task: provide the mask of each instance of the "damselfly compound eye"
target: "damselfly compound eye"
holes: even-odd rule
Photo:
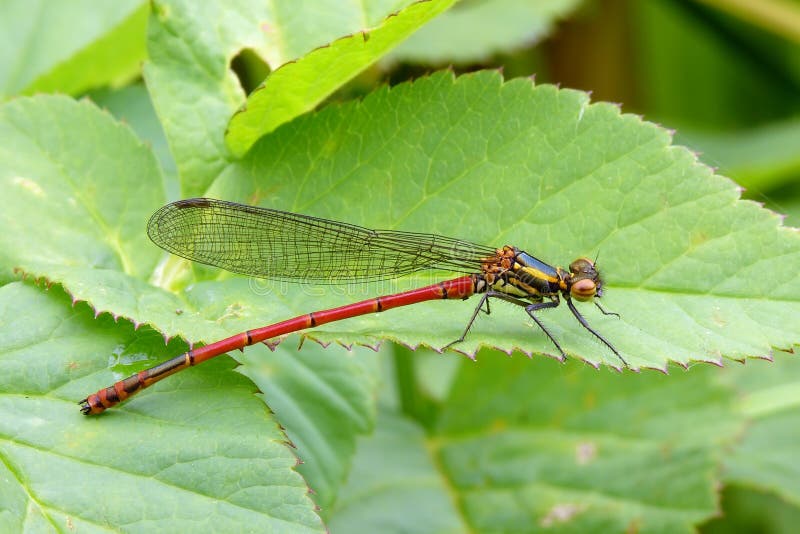
[[[594,263],[587,258],[579,258],[571,263],[569,267],[570,272],[574,274],[592,274],[595,270]]]
[[[577,300],[582,301],[589,301],[597,294],[597,285],[592,279],[581,279],[572,284],[570,291],[571,296]]]

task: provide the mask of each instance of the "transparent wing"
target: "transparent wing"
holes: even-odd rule
[[[211,199],[199,198],[174,202],[159,209],[148,222],[148,235],[157,245],[174,254],[197,262],[215,266],[240,274],[292,281],[312,281],[318,283],[334,283],[388,279],[424,269],[440,269],[466,273],[479,271],[482,262],[496,254],[494,248],[432,234],[367,229],[359,226],[276,210]]]

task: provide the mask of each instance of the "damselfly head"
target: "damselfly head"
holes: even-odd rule
[[[570,264],[569,268],[571,275],[570,282],[570,296],[579,301],[588,301],[596,296],[598,297],[602,296],[602,282],[593,262],[587,258],[579,258]]]

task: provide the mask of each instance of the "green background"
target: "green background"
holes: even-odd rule
[[[695,532],[791,532],[800,515],[798,362],[792,350],[800,341],[800,200],[800,5],[795,1],[655,0],[651,1],[385,0],[357,5],[337,1],[215,2],[72,2],[69,8],[11,0],[0,3],[2,105],[0,118],[0,532],[80,531],[471,532]],[[570,357],[565,363],[522,311],[499,303],[477,321],[465,342],[439,354],[463,330],[476,302],[432,302],[335,323],[222,357],[168,379],[100,417],[83,417],[75,403],[90,392],[200,344],[310,311],[432,283],[452,273],[421,273],[382,283],[320,287],[249,279],[168,256],[148,241],[144,228],[151,213],[169,200],[202,195],[324,217],[372,227],[438,233],[493,246],[513,244],[556,266],[596,254],[606,283],[605,307],[621,314],[619,320],[579,303],[589,322],[617,346],[632,368],[621,372],[615,356],[577,324],[564,306],[541,315]]]

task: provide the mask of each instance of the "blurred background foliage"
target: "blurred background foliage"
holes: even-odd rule
[[[743,195],[787,216],[786,225],[800,226],[800,0],[463,0],[329,98],[333,102],[361,97],[382,84],[393,84],[448,67],[459,73],[488,68],[502,69],[505,77],[535,76],[538,83],[549,83],[590,91],[595,101],[619,102],[624,112],[635,113],[675,131],[676,142],[697,152],[701,160],[744,187]],[[131,0],[117,3],[72,2],[69,7],[53,4],[39,10],[54,24],[72,24],[71,42],[47,41],[47,22],[38,18],[39,30],[16,23],[0,32],[4,50],[12,51],[0,65],[0,89],[4,98],[39,92],[64,92],[78,96],[86,94],[130,123],[138,134],[149,141],[168,175],[177,172],[142,83],[140,66],[146,55],[147,2]],[[800,503],[791,503],[758,488],[737,486],[735,481],[721,493],[724,516],[702,526],[702,532],[793,532],[800,519]],[[270,71],[258,56],[247,49],[232,60],[232,66],[247,93],[260,84]],[[0,20],[23,20],[13,14],[25,3],[0,1]],[[36,37],[40,44],[24,53],[13,52]],[[70,72],[84,72],[82,79],[71,79]]]

